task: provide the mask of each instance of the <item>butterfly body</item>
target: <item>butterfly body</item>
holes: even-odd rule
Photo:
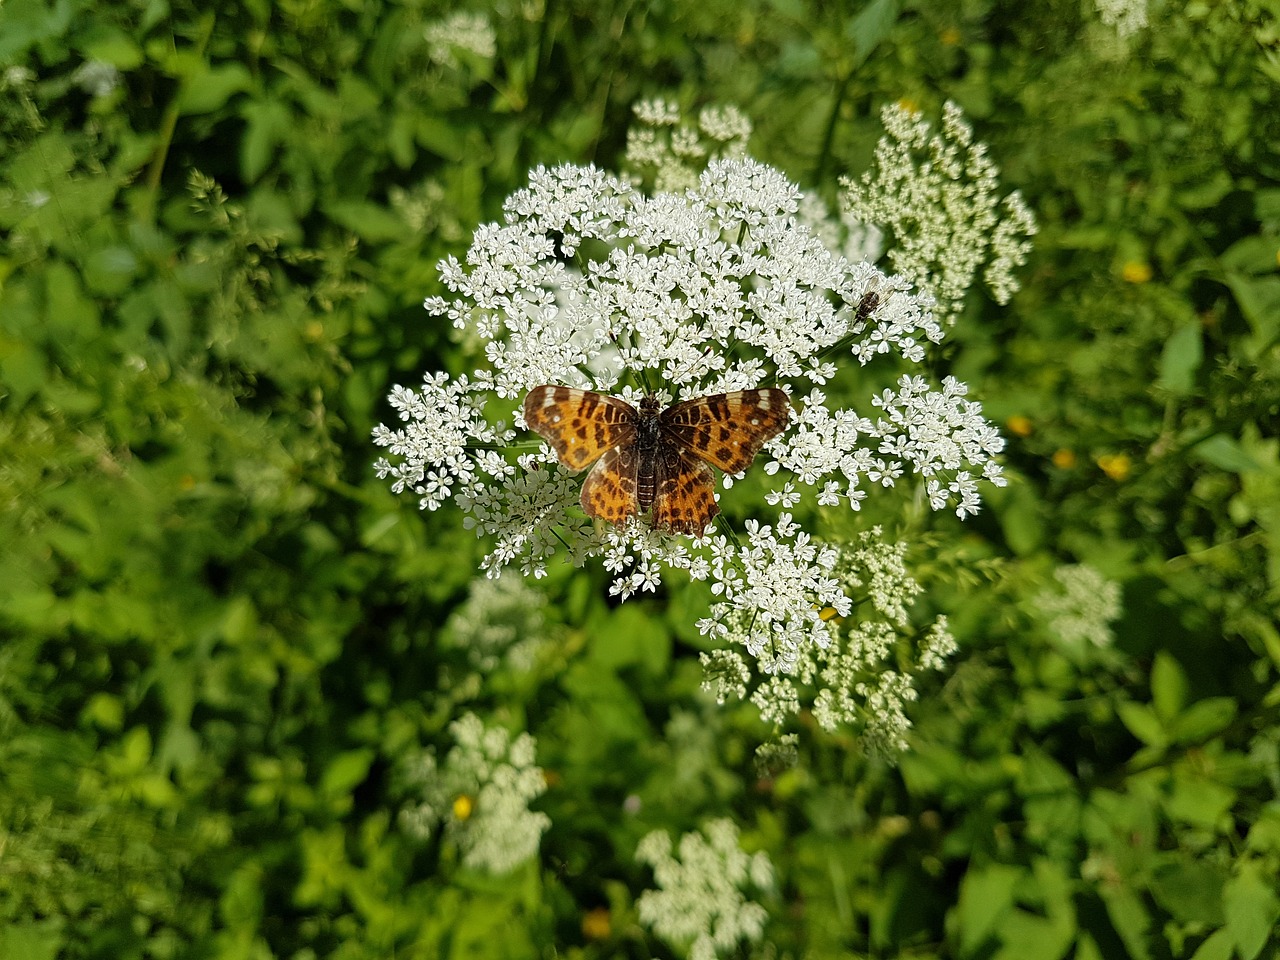
[[[586,390],[546,384],[531,390],[524,402],[524,421],[554,447],[560,464],[575,472],[595,463],[582,488],[580,501],[586,514],[618,525],[631,516],[650,513],[653,527],[698,536],[717,513],[712,466],[737,474],[748,467],[763,444],[786,427],[791,409],[784,391],[768,388],[711,395],[678,403],[664,409],[653,395],[642,398],[638,409],[625,401]]]

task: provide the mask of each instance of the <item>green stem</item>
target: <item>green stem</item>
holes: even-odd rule
[[[822,144],[820,149],[812,178],[812,183],[822,183],[827,165],[830,159],[840,112],[846,97],[853,73],[849,72],[838,82],[824,132]]]
[[[142,219],[148,223],[154,222],[163,172],[176,130],[176,125],[181,113],[181,102],[191,82],[189,77],[183,77],[167,106],[160,126],[160,141],[147,172],[145,193],[141,211]],[[201,20],[201,28],[194,52],[196,59],[202,58],[213,31],[215,20],[214,14],[208,14]]]

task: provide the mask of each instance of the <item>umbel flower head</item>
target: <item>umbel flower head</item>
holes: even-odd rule
[[[740,941],[760,942],[768,915],[765,909],[746,895],[754,890],[770,890],[773,885],[773,866],[764,851],[749,855],[739,848],[737,826],[728,818],[709,821],[702,832],[684,833],[675,851],[670,836],[663,830],[652,831],[638,843],[636,859],[653,867],[656,888],[643,892],[636,902],[640,921],[669,944],[686,951],[690,960],[707,960],[736,954]]]
[[[441,765],[431,751],[420,754],[403,772],[406,785],[418,791],[417,799],[400,811],[399,822],[406,835],[426,841],[441,827],[446,840],[456,847],[465,866],[495,874],[506,873],[537,854],[541,836],[551,824],[547,814],[528,810],[529,803],[545,791],[546,785],[542,770],[534,764],[536,743],[530,734],[522,733],[513,739],[504,728],[487,728],[477,715],[467,713],[449,726],[455,745]]]
[[[478,369],[465,375],[427,374],[420,389],[396,387],[390,397],[403,426],[376,428],[373,439],[389,453],[375,465],[396,492],[413,491],[424,510],[455,502],[469,527],[494,545],[481,566],[493,577],[510,565],[537,578],[557,556],[579,565],[596,556],[613,575],[612,593],[624,597],[657,587],[667,569],[710,582],[716,609],[698,627],[710,637],[743,639],[763,675],[795,674],[810,646],[826,647],[835,629],[821,611],[847,616],[853,607],[838,573],[839,548],[816,541],[800,522],[822,506],[858,510],[871,490],[919,485],[931,507],[964,517],[979,510],[978,482],[1005,483],[995,458],[1004,443],[960,382],[901,373],[893,387],[855,394],[843,372],[886,360],[891,370],[920,363],[944,332],[931,313],[932,298],[913,291],[908,281],[832,251],[798,216],[802,192],[778,171],[747,157],[713,158],[692,187],[651,194],[593,167],[538,168],[505,205],[503,221],[478,227],[464,263],[449,257],[439,267],[450,297],[429,297],[426,309],[446,318],[484,354]],[[580,506],[581,478],[527,431],[525,400],[543,385],[595,392],[652,410],[725,392],[781,389],[787,393],[787,427],[766,441],[750,470],[771,486],[762,503],[746,504],[745,541],[729,524],[703,529],[651,522],[650,516],[595,512],[619,523],[593,521]],[[727,491],[742,474],[725,473],[718,484]]]

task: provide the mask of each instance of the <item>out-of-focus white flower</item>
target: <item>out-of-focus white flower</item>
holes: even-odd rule
[[[701,111],[696,125],[685,123],[678,105],[662,98],[638,102],[633,109],[638,124],[629,129],[623,167],[631,173],[636,183],[651,183],[658,192],[670,192],[695,188],[708,163],[714,159],[744,156],[752,128],[749,118],[734,106],[709,106]]]
[[[660,829],[645,836],[636,849],[636,860],[652,866],[657,889],[645,890],[636,901],[640,922],[691,960],[709,960],[735,952],[741,942],[759,943],[768,915],[764,907],[745,896],[749,890],[767,891],[773,887],[773,867],[764,851],[749,856],[738,847],[738,827],[730,820],[719,819],[708,822],[702,831],[683,834],[676,853],[669,835]]]
[[[512,669],[523,673],[533,668],[540,650],[546,644],[546,596],[530,587],[525,581],[513,575],[496,579],[478,578],[471,583],[467,600],[453,612],[446,624],[445,633],[453,645],[465,651],[473,668],[488,673],[504,663]]]
[[[1120,585],[1108,580],[1090,566],[1081,564],[1058,567],[1054,572],[1056,587],[1041,592],[1035,600],[1039,613],[1057,639],[1067,648],[1080,652],[1088,642],[1097,647],[1109,647],[1114,640],[1110,626],[1122,613]]]
[[[424,29],[424,36],[427,43],[429,60],[438,65],[453,68],[463,65],[458,53],[465,53],[482,60],[492,60],[496,54],[496,35],[493,27],[485,16],[478,13],[456,12],[440,20],[429,23]]]
[[[1113,28],[1119,37],[1126,38],[1136,33],[1148,25],[1148,7],[1147,0],[1095,0],[1095,6],[1103,23]]]
[[[80,65],[72,74],[71,81],[95,98],[102,98],[114,91],[120,82],[120,71],[113,65],[102,61],[90,60]]]
[[[424,752],[405,772],[406,784],[421,791],[421,799],[401,810],[399,822],[406,834],[425,841],[442,827],[446,841],[455,844],[465,865],[496,874],[507,872],[536,855],[542,834],[551,824],[545,813],[529,811],[528,804],[546,790],[543,771],[534,764],[536,744],[532,736],[525,732],[513,739],[504,728],[487,728],[475,714],[466,714],[449,726],[455,744],[441,765],[432,752]]]
[[[1025,262],[1036,227],[1033,216],[1017,192],[998,200],[998,167],[988,158],[986,145],[973,141],[973,132],[958,106],[948,101],[944,109],[942,132],[936,135],[921,114],[898,104],[885,107],[881,115],[887,133],[877,144],[874,166],[858,180],[844,179],[846,208],[861,221],[885,227],[892,236],[887,253],[893,268],[936,297],[939,316],[947,325],[953,323],[979,270],[985,265],[984,278],[996,301],[1004,304],[1019,286],[1012,271]]]

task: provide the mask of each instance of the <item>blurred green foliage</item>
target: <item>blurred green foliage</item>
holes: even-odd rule
[[[1083,3],[710,1],[693,5],[506,0],[481,9],[496,29],[493,57],[432,58],[423,29],[451,11],[420,2],[147,3],[5,0],[0,15],[0,957],[132,958],[651,957],[666,949],[638,927],[633,901],[650,881],[632,855],[641,835],[730,813],[780,874],[769,937],[779,957],[1280,957],[1280,858],[1280,440],[1280,10],[1269,0],[1151,5],[1151,26],[1124,42]],[[673,92],[688,104],[737,102],[756,123],[755,155],[824,190],[867,165],[883,102],[960,103],[1041,222],[1036,251],[1010,308],[974,298],[942,359],[1010,430],[1010,484],[975,524],[878,518],[915,543],[915,569],[963,643],[955,669],[917,705],[914,747],[895,768],[862,756],[856,743],[808,731],[793,769],[757,774],[751,753],[768,731],[699,695],[688,592],[612,607],[599,570],[559,571],[547,584],[546,642],[528,672],[500,665],[480,678],[442,624],[466,596],[479,548],[452,516],[418,513],[372,477],[369,435],[389,385],[456,362],[460,348],[420,308],[440,256],[457,252],[535,163],[575,160],[615,165],[635,99]],[[463,870],[441,846],[414,847],[396,829],[398,762],[434,744],[464,707],[537,735],[551,826],[538,860],[500,879]],[[1085,561],[1124,587],[1113,648],[1067,650],[1053,642],[1038,605],[1054,568]]]

